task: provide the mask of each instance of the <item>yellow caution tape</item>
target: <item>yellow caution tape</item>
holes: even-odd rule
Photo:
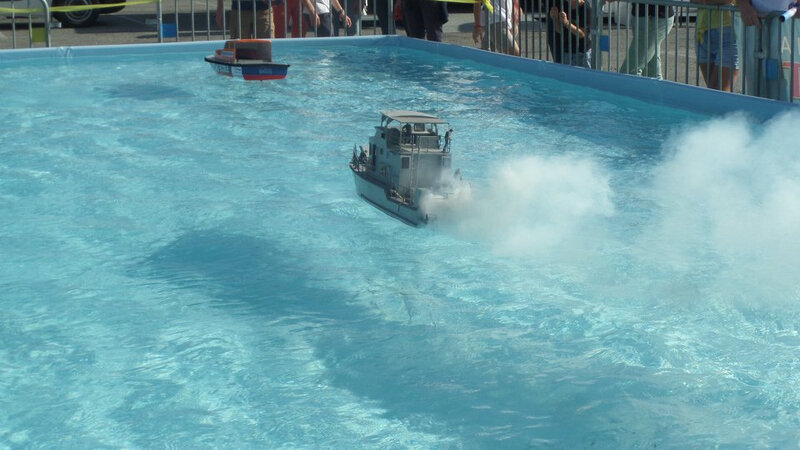
[[[120,3],[96,4],[90,5],[68,6],[55,6],[50,8],[50,12],[62,12],[83,11],[97,9],[103,9],[124,6],[128,6],[158,2],[161,0],[134,0]],[[43,12],[43,8],[6,8],[0,7],[0,13],[19,14],[23,15],[34,14]]]
[[[468,4],[483,3],[483,4],[490,13],[493,12],[493,7],[490,0],[439,0],[437,1],[442,1],[456,3],[464,3]]]

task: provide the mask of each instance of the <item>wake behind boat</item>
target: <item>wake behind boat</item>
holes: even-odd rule
[[[247,80],[256,80],[260,81],[285,78],[287,74],[289,65],[272,62],[271,40],[262,39],[241,39],[226,41],[224,49],[215,50],[215,54],[205,57],[205,61],[209,62],[217,74],[225,76]]]
[[[432,214],[440,205],[448,202],[454,195],[454,177],[450,175],[451,159],[449,144],[450,129],[446,121],[424,112],[401,111],[382,111],[381,122],[370,139],[368,149],[362,146],[358,156],[355,148],[350,162],[357,193],[367,201],[384,212],[410,225],[419,226],[433,219]],[[444,141],[441,133],[447,129]],[[455,178],[460,177],[460,171],[456,171]]]

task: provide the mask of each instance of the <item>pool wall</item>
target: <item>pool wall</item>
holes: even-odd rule
[[[296,46],[325,48],[334,45],[374,46],[379,45],[406,47],[445,56],[472,60],[480,63],[553,79],[637,99],[650,103],[712,115],[719,115],[741,111],[758,120],[766,120],[782,112],[799,109],[800,105],[738,94],[727,93],[696,86],[610,72],[589,70],[550,62],[515,57],[457,45],[433,42],[394,35],[303,39],[284,39],[272,41],[277,54],[288,52]],[[206,51],[210,52],[221,47],[223,40],[158,44],[138,44],[103,46],[81,46],[0,51],[0,65],[12,61],[49,58],[70,58],[88,56],[141,55]]]

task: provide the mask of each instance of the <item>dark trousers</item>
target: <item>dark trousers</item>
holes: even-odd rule
[[[319,14],[320,19],[320,23],[317,27],[315,37],[328,37],[335,36],[334,29],[338,30],[338,18],[333,17],[330,13]],[[309,31],[315,31],[314,24],[307,22],[311,20],[308,15],[304,15],[305,20],[306,19]]]
[[[446,3],[434,0],[404,0],[404,18],[406,34],[410,37],[435,41],[442,41],[443,31],[442,27],[446,20]]]
[[[395,29],[393,11],[390,11],[389,4],[389,0],[377,0],[374,6],[376,14],[378,18],[381,28],[382,35],[395,34]]]

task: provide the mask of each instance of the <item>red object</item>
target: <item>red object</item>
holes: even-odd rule
[[[215,54],[204,59],[211,64],[214,71],[219,75],[251,81],[259,81],[281,79],[286,77],[289,65],[272,62],[271,41],[256,39],[227,40],[224,48],[216,50]]]
[[[292,23],[291,36],[294,38],[305,37],[307,26],[305,17],[300,10],[300,0],[286,0],[284,4],[273,6],[273,14],[275,29],[275,38],[286,38],[286,27],[288,23]]]
[[[397,0],[394,4],[394,6],[393,17],[396,22],[398,22],[402,23],[404,18],[403,9],[403,0]]]

